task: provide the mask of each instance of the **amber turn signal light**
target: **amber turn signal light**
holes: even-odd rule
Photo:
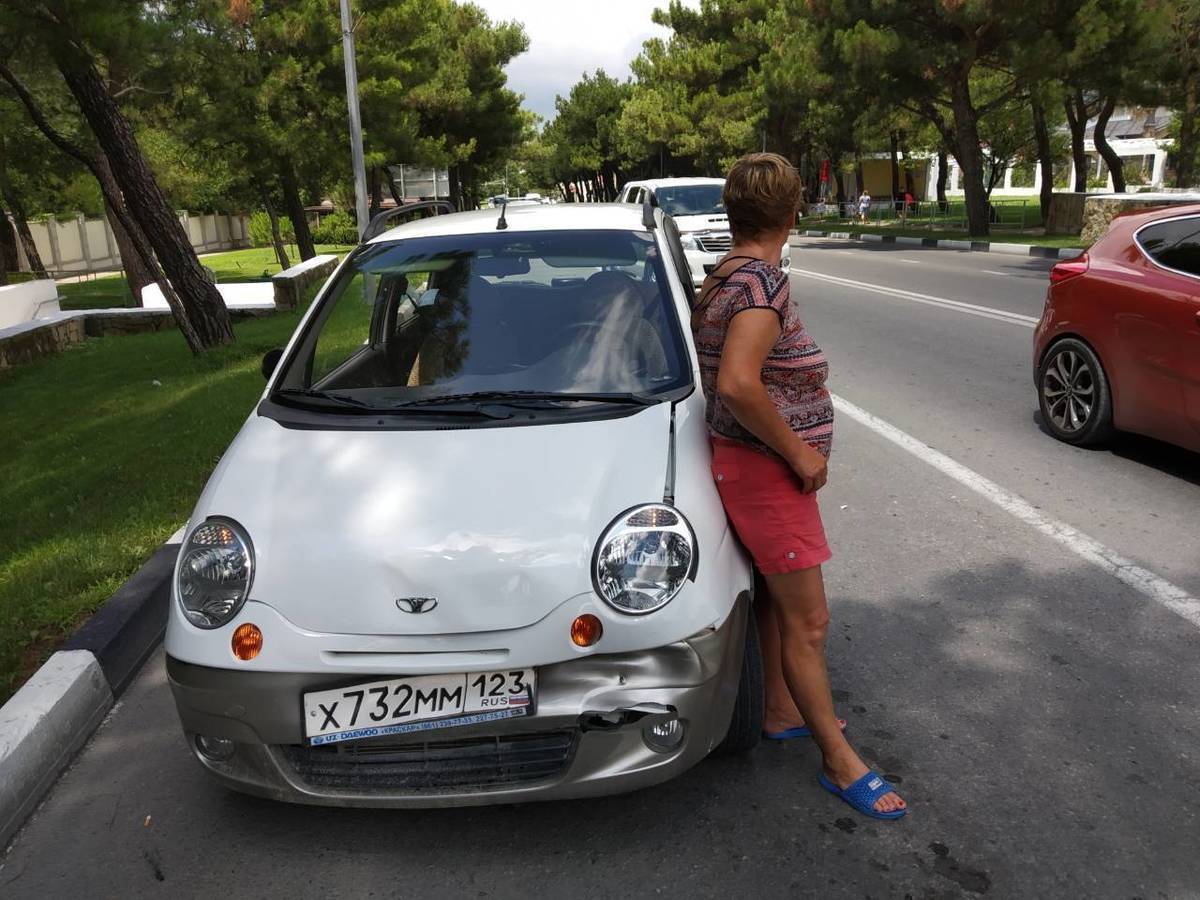
[[[256,625],[249,623],[244,623],[235,630],[232,639],[232,651],[235,657],[243,661],[248,661],[254,659],[262,649],[263,643],[263,636],[261,631]]]
[[[591,614],[584,614],[575,618],[571,626],[570,632],[573,643],[580,647],[589,647],[597,643],[603,632],[602,623],[597,617]]]

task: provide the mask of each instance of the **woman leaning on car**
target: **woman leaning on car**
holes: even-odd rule
[[[705,281],[692,316],[713,451],[712,472],[726,512],[767,586],[756,602],[766,675],[765,736],[776,741],[813,736],[824,755],[820,784],[867,816],[892,819],[905,815],[906,805],[887,781],[866,766],[842,734],[845,723],[835,718],[825,659],[828,610],[820,565],[830,558],[816,496],[826,481],[834,411],[825,383],[829,369],[823,353],[805,329],[790,301],[789,276],[780,269],[781,245],[787,240],[802,192],[799,174],[781,155],[764,153],[747,155],[734,164],[727,177],[723,196],[733,240],[732,249]]]

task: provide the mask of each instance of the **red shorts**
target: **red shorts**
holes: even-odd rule
[[[781,458],[763,453],[744,443],[713,436],[712,473],[726,512],[741,542],[749,552],[759,570],[765,574],[780,574],[813,567],[831,559],[815,494],[803,494],[801,480]]]

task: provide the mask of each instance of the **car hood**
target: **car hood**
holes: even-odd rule
[[[681,233],[708,231],[729,231],[728,218],[725,214],[717,214],[674,216],[674,220]]]
[[[213,514],[232,517],[246,528],[257,554],[251,599],[271,606],[298,627],[316,632],[354,634],[450,634],[524,627],[541,619],[569,598],[591,590],[590,563],[596,540],[613,519],[630,506],[662,500],[667,464],[670,403],[662,403],[623,417],[598,421],[487,428],[409,431],[289,429],[266,417],[252,416],[227,452],[198,504],[193,523]],[[398,598],[437,598],[433,608],[418,615],[400,610]]]

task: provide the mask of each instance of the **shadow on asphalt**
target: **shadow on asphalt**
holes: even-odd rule
[[[1111,455],[1145,467],[1151,468],[1194,485],[1200,486],[1200,454],[1150,437],[1126,432],[1119,432],[1105,445],[1075,448],[1086,452]],[[1032,419],[1038,430],[1050,440],[1058,440],[1047,427],[1039,409],[1033,411]]]
[[[235,873],[254,873],[254,896],[340,895],[524,897],[715,896],[795,897],[1178,896],[1194,886],[1194,816],[1183,800],[1200,792],[1194,688],[1200,679],[1193,632],[1175,617],[1083,564],[1038,569],[1010,556],[987,565],[949,569],[911,586],[868,597],[856,593],[853,565],[840,573],[833,592],[829,662],[839,711],[850,720],[848,734],[867,760],[899,785],[913,811],[902,823],[874,822],[852,812],[816,787],[818,755],[810,741],[760,747],[744,758],[708,760],[672,782],[633,794],[587,801],[419,811],[326,809],[285,805],[232,793],[208,781],[185,748],[158,656],[19,840],[0,873],[4,896],[141,896],[153,889],[204,895],[227,890]]]

